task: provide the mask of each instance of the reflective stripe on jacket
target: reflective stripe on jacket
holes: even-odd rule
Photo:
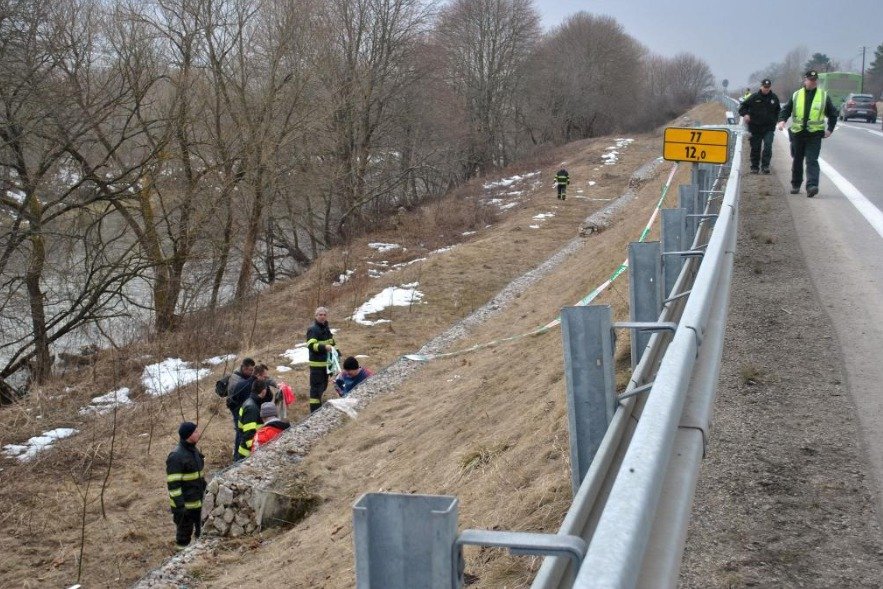
[[[238,427],[241,433],[241,443],[237,450],[238,454],[245,458],[249,457],[252,452],[253,440],[256,432],[261,424],[260,411],[260,407],[262,400],[254,394],[252,394],[243,404],[239,411]]]
[[[799,133],[805,129],[809,132],[817,132],[824,131],[826,127],[826,118],[825,107],[827,99],[827,94],[824,90],[816,89],[807,117],[805,113],[806,92],[806,88],[801,88],[793,94],[792,99],[793,110],[791,118],[792,118],[790,129],[793,133]],[[806,125],[804,128],[804,119],[806,116]]]
[[[329,356],[326,346],[334,346],[335,342],[328,323],[322,324],[315,322],[307,331],[306,337],[309,356],[309,367],[328,368]]]

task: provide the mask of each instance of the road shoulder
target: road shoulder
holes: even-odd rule
[[[718,399],[706,459],[701,470],[681,573],[682,587],[786,586],[879,587],[883,572],[881,543],[854,407],[846,391],[844,369],[831,321],[818,297],[803,258],[784,188],[773,176],[746,176],[742,192],[740,231]]]

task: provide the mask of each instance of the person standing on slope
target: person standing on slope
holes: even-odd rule
[[[560,200],[566,200],[566,189],[570,182],[568,170],[562,168],[557,173],[555,177],[555,183],[557,190],[557,198]]]
[[[204,456],[196,447],[200,434],[195,423],[187,421],[180,424],[178,431],[179,443],[168,456],[166,461],[167,485],[173,519],[176,526],[175,547],[180,550],[189,545],[192,536],[198,539],[201,534],[201,519],[202,501],[206,488],[206,483],[203,472],[204,466]]]
[[[315,311],[315,321],[306,332],[306,341],[308,350],[310,395],[309,403],[310,413],[314,412],[321,408],[322,402],[322,396],[327,388],[329,380],[328,370],[330,365],[331,355],[334,351],[335,342],[328,321],[328,311],[326,307],[318,307]]]

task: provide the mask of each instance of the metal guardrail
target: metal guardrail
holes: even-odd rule
[[[680,207],[663,211],[662,242],[631,243],[629,250],[630,322],[613,323],[611,308],[602,305],[564,308],[562,315],[574,499],[557,534],[466,530],[457,535],[457,498],[387,494],[365,494],[354,507],[357,587],[458,589],[463,583],[462,544],[508,547],[512,553],[547,555],[534,580],[532,589],[675,587],[700,463],[704,454],[720,363],[735,249],[741,161],[741,134],[733,134],[731,166],[694,165],[692,184],[680,187]],[[617,396],[614,389],[613,352],[616,329],[632,330],[633,373],[625,392]]]

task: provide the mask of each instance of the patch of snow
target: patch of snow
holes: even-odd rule
[[[466,231],[461,233],[462,236],[467,237],[473,235],[477,233],[477,231]]]
[[[523,191],[512,191],[505,194],[508,196],[519,196],[523,194]]]
[[[541,227],[538,225],[529,225],[529,228],[534,229],[538,229]]]
[[[339,275],[337,280],[332,283],[332,286],[341,286],[350,279],[355,272],[354,270],[346,270],[345,272]]]
[[[517,206],[518,203],[513,202],[505,205],[501,205],[498,207],[502,210],[506,210],[511,208],[515,206]]]
[[[420,284],[416,283],[405,284],[398,287],[388,287],[363,304],[354,312],[352,319],[357,323],[368,326],[389,322],[389,320],[381,319],[374,321],[370,321],[365,317],[379,312],[390,306],[409,306],[422,300],[424,294],[415,289]]]
[[[589,181],[588,184],[590,186],[595,186],[596,184],[596,182],[594,181]]]
[[[155,397],[164,395],[176,389],[206,376],[210,373],[210,369],[200,369],[192,368],[190,364],[178,358],[170,358],[158,363],[146,366],[142,374],[141,381],[148,394]]]
[[[368,243],[369,247],[376,250],[381,253],[385,253],[385,252],[400,248],[402,246],[398,244],[385,243],[379,242]]]
[[[232,361],[236,359],[236,354],[228,354],[223,356],[215,356],[202,360],[202,364],[210,365],[215,366],[219,365],[223,363]]]
[[[305,364],[309,362],[309,351],[305,344],[299,344],[293,348],[285,351],[280,356],[288,358],[289,364],[294,365],[301,364]]]
[[[277,366],[276,368],[276,372],[281,373],[289,372],[292,371],[292,368],[288,366]]]
[[[430,251],[430,255],[432,255],[446,253],[453,250],[456,246],[452,245],[453,246],[449,246],[438,249],[431,252]]]
[[[491,190],[497,188],[505,188],[510,186],[525,179],[534,177],[540,175],[539,171],[532,172],[522,175],[516,175],[496,181],[486,183],[482,186],[486,190]]]
[[[24,202],[26,198],[26,194],[22,191],[17,189],[7,190],[6,193],[8,197],[20,204]]]
[[[3,447],[3,453],[9,457],[15,457],[21,462],[27,462],[31,460],[40,452],[51,447],[55,441],[72,436],[79,431],[71,428],[56,428],[29,439],[23,444],[19,445],[13,444],[8,444]]]
[[[132,405],[133,401],[129,398],[130,388],[123,387],[92,399],[89,406],[79,408],[79,414],[86,415],[95,413],[101,415],[111,412],[116,407],[127,405]]]
[[[543,220],[547,219],[552,218],[556,215],[555,214],[551,212],[546,212],[548,213],[542,213],[538,214],[533,217],[534,220]]]

